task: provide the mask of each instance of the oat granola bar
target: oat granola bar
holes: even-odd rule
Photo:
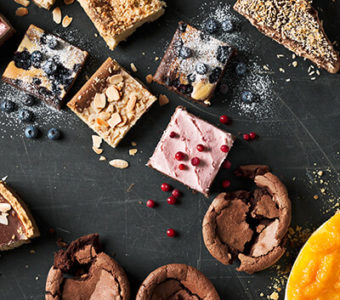
[[[103,64],[67,105],[80,118],[110,145],[115,148],[120,141],[157,99],[138,81],[128,73],[115,61],[109,57]]]

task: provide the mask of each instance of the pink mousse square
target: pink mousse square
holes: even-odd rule
[[[230,150],[233,144],[234,140],[232,135],[187,112],[184,107],[178,106],[173,116],[147,165],[152,168],[166,175],[203,194],[207,197],[211,186],[222,164],[228,155],[229,151],[224,153],[221,149],[221,146]],[[183,160],[176,160],[176,152],[182,152]],[[192,158],[199,159],[199,165],[192,165]],[[204,145],[204,151],[198,151],[197,145]],[[180,164],[185,165],[183,170],[179,169]]]

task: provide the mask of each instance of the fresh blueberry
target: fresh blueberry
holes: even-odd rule
[[[209,21],[208,19],[204,25],[204,31],[205,31],[210,34],[212,34],[216,32],[218,30],[219,26],[219,22],[218,22],[214,19],[209,19]]]
[[[25,50],[21,52],[16,52],[13,59],[16,67],[19,68],[21,68],[27,70],[31,67],[32,62],[31,61],[31,54],[26,50]]]
[[[2,100],[0,103],[0,110],[7,113],[10,113],[14,111],[16,107],[14,102],[9,100]]]
[[[27,128],[26,126],[25,132],[25,136],[30,139],[34,139],[38,137],[39,132],[38,128],[34,126],[28,126]]]
[[[57,140],[61,137],[61,133],[58,129],[54,128],[50,128],[52,129],[49,129],[48,134],[48,138],[51,140]]]
[[[47,40],[47,44],[50,49],[56,49],[58,45],[58,41],[54,38],[55,37],[49,36]]]
[[[209,76],[209,81],[210,83],[214,83],[218,81],[221,75],[222,71],[222,69],[218,67],[216,67]]]
[[[221,83],[219,87],[219,91],[222,95],[226,95],[227,94],[229,90],[229,86],[225,83]]]
[[[247,69],[247,67],[245,63],[241,62],[240,62],[236,65],[235,72],[236,70],[236,74],[240,75],[244,75],[246,73]]]
[[[195,67],[197,73],[201,75],[203,75],[207,73],[208,69],[207,65],[203,63],[197,63]]]
[[[226,32],[230,32],[232,31],[234,27],[232,21],[228,19],[226,20],[224,20],[221,25],[223,31]]]
[[[35,103],[36,102],[34,97],[31,95],[26,94],[26,96],[25,94],[22,100],[23,104],[27,106],[33,106]]]
[[[187,27],[187,24],[182,22],[180,22],[179,25],[179,29],[181,32],[185,32]]]
[[[249,103],[253,101],[254,99],[254,94],[252,92],[248,91],[244,91],[241,95],[242,101],[246,102],[244,103]]]
[[[196,78],[196,75],[194,73],[190,73],[187,77],[187,78],[189,82],[190,83],[191,83],[195,82]]]
[[[43,54],[39,51],[34,51],[31,55],[31,59],[32,65],[36,68],[40,68],[41,63],[43,59]]]
[[[29,122],[32,121],[34,116],[32,112],[26,109],[20,109],[18,113],[18,117],[21,121],[25,122]]]
[[[231,48],[227,46],[219,46],[217,49],[216,53],[216,57],[219,62],[224,63],[230,58],[231,54]]]
[[[179,54],[179,56],[184,59],[186,59],[190,57],[191,55],[192,57],[192,50],[189,48],[184,46],[180,49]]]
[[[32,83],[36,85],[40,85],[42,83],[40,79],[35,77],[32,79]]]
[[[56,63],[52,60],[51,59],[47,60],[43,65],[42,68],[47,75],[52,75],[56,73],[58,67]]]

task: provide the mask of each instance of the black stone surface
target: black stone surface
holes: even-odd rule
[[[275,268],[252,275],[236,272],[234,266],[224,266],[212,258],[204,246],[201,231],[201,221],[214,196],[221,191],[221,181],[226,178],[232,181],[231,190],[241,187],[243,181],[237,181],[230,170],[220,172],[213,189],[213,195],[208,199],[198,194],[193,194],[181,185],[168,179],[145,166],[170,118],[177,105],[184,105],[192,112],[235,134],[254,131],[260,136],[256,141],[246,142],[239,138],[230,154],[233,168],[246,163],[267,163],[286,184],[293,204],[293,227],[313,228],[319,225],[335,212],[339,197],[340,137],[340,77],[321,71],[321,75],[313,82],[307,74],[310,63],[297,57],[298,67],[288,66],[293,60],[289,51],[262,35],[241,16],[236,31],[249,38],[250,45],[248,53],[240,52],[241,56],[257,61],[260,66],[267,64],[271,67],[267,74],[273,81],[269,112],[261,114],[244,114],[235,105],[239,99],[233,90],[225,96],[215,95],[212,107],[204,107],[193,104],[155,84],[149,88],[156,94],[163,93],[169,96],[171,103],[163,108],[156,104],[131,131],[116,150],[104,145],[104,154],[108,159],[119,158],[129,160],[131,167],[125,170],[117,170],[100,160],[92,150],[91,131],[66,108],[59,119],[37,115],[36,122],[42,132],[41,137],[35,141],[24,138],[24,124],[12,122],[15,116],[0,112],[0,178],[8,175],[8,182],[27,202],[40,227],[41,237],[30,244],[0,255],[0,300],[43,299],[46,275],[53,261],[53,254],[57,249],[56,238],[70,241],[82,235],[97,232],[101,235],[107,253],[113,254],[126,270],[132,285],[134,295],[143,279],[154,269],[164,264],[177,262],[190,264],[201,270],[212,280],[222,299],[263,299],[260,294],[269,295],[274,291],[270,288],[278,277]],[[204,1],[176,0],[168,1],[168,8],[165,15],[155,23],[144,26],[112,53],[100,37],[95,37],[96,30],[77,2],[69,7],[58,1],[63,13],[74,17],[71,26],[65,29],[53,23],[51,13],[31,5],[27,17],[15,17],[15,10],[18,6],[13,0],[0,1],[0,10],[10,20],[17,30],[17,34],[0,49],[0,69],[2,73],[26,30],[31,23],[57,34],[89,52],[91,56],[70,94],[71,97],[85,81],[85,75],[91,75],[109,55],[128,68],[133,61],[139,70],[135,75],[143,81],[147,74],[154,73],[159,62],[154,59],[162,56],[180,19],[202,28],[202,20],[207,18],[222,1]],[[314,4],[319,10],[330,38],[340,43],[340,2],[318,0]],[[162,182],[168,182],[185,193],[177,206],[166,205],[167,195],[159,189]],[[63,139],[56,142],[47,140],[47,132],[53,126],[63,131]],[[228,126],[218,124],[218,116],[226,113],[234,121]],[[136,141],[139,152],[134,158],[128,155],[131,141]],[[180,235],[172,240],[164,232],[170,227],[178,231]],[[158,208],[148,209],[144,203],[151,198],[158,202]],[[7,98],[9,88],[0,84],[0,98]],[[313,172],[323,170],[324,174],[321,178],[328,186],[315,179]],[[12,98],[17,94],[19,104],[21,95],[12,89]],[[233,85],[237,86],[238,78],[233,74]],[[55,235],[48,234],[51,227],[57,231]],[[284,58],[278,59],[276,54],[284,54]],[[325,194],[320,193],[321,188],[325,188]],[[281,260],[281,269],[286,266]],[[285,68],[284,74],[278,68]],[[314,195],[320,196],[316,201]]]

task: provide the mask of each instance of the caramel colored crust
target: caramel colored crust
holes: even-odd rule
[[[32,215],[31,214],[26,205],[19,197],[16,193],[12,191],[10,187],[4,182],[0,181],[0,194],[8,201],[12,208],[16,213],[22,224],[25,230],[24,234],[26,239],[24,240],[18,240],[13,242],[8,245],[5,245],[0,248],[0,251],[9,250],[20,246],[25,243],[28,243],[30,239],[36,238],[40,235],[39,230]]]
[[[340,68],[340,61],[339,54],[335,51],[331,42],[326,35],[322,24],[318,16],[318,12],[313,8],[307,0],[285,0],[280,2],[280,8],[276,6],[273,0],[268,1],[260,0],[238,0],[234,6],[234,9],[249,20],[251,24],[257,28],[261,32],[273,39],[298,55],[306,58],[314,62],[317,66],[325,69],[331,73],[337,73]],[[288,18],[281,23],[276,18],[274,12],[281,16]]]
[[[196,297],[203,300],[219,300],[220,298],[212,283],[207,279],[203,273],[192,267],[184,264],[171,264],[160,267],[149,274],[140,287],[135,300],[151,300],[156,287],[169,280],[178,281],[182,287],[183,290],[188,291],[189,294],[198,296]],[[171,295],[171,291],[166,291],[164,289],[164,293],[167,292]]]

